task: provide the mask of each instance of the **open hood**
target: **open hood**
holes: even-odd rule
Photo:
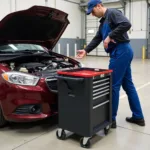
[[[27,43],[38,44],[44,46],[50,50],[52,50],[60,38],[69,23],[68,18],[68,14],[59,10],[52,8],[41,6],[34,6],[28,9],[12,13],[8,15],[0,21],[0,45],[12,43]]]

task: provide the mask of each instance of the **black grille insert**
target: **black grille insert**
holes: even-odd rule
[[[16,114],[24,115],[25,114],[40,114],[41,112],[41,106],[38,104],[34,104],[36,105],[32,104],[30,105],[23,105],[18,107],[14,112]]]

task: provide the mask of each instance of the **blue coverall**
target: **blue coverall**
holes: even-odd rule
[[[129,21],[122,13],[122,12],[116,9],[110,8],[111,9],[107,9],[105,15],[101,18],[100,23],[99,29],[96,35],[90,43],[85,49],[87,53],[91,52],[92,50],[98,46],[101,42],[105,40],[107,36],[108,36],[115,41],[115,43],[111,42],[108,44],[108,48],[104,50],[110,54],[110,58],[109,69],[113,69],[112,78],[112,120],[115,121],[116,119],[118,109],[119,99],[119,94],[121,86],[121,84],[126,93],[128,97],[130,108],[132,112],[132,117],[136,119],[142,119],[144,118],[141,107],[140,101],[136,90],[134,85],[132,81],[131,68],[131,64],[133,57],[133,51],[131,47],[129,38],[127,32],[130,29],[131,25]]]

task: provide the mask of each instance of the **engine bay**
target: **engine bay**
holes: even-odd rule
[[[63,68],[69,68],[74,67],[74,65],[70,63],[69,62],[62,59],[58,59],[60,60],[50,60],[39,62],[30,62],[18,64],[16,63],[10,63],[10,65],[9,65],[12,70],[17,71],[32,73],[34,73],[50,70],[55,70]]]
[[[37,75],[41,76],[39,75],[47,74],[47,73],[63,69],[68,68],[66,69],[71,68],[77,67],[77,64],[72,63],[69,58],[63,57],[64,56],[47,55],[31,55],[27,57],[24,57],[26,56],[20,58],[20,57],[15,58],[17,59],[10,60],[6,62],[5,62],[12,71],[16,71],[28,73]]]

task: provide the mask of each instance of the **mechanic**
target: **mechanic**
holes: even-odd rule
[[[109,69],[113,70],[112,77],[112,123],[111,128],[115,128],[117,127],[116,118],[118,109],[119,99],[119,95],[121,84],[128,97],[130,108],[132,112],[132,116],[126,118],[126,121],[132,123],[142,126],[145,126],[145,122],[140,102],[137,92],[133,83],[132,78],[131,64],[133,57],[133,52],[127,32],[131,27],[131,25],[129,21],[122,13],[122,12],[116,9],[104,7],[101,0],[91,0],[88,2],[88,6],[87,15],[88,15],[92,13],[93,16],[100,18],[100,24],[98,32],[86,48],[82,50],[78,50],[77,53],[77,58],[82,58],[85,56],[94,49],[103,41],[104,48],[106,52],[110,55]]]

